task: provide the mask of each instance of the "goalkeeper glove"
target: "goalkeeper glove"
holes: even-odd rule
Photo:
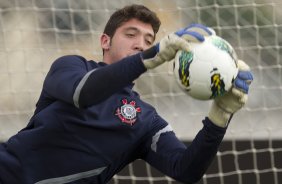
[[[143,60],[144,65],[147,69],[151,69],[156,67],[165,62],[168,61],[172,60],[175,56],[177,51],[180,50],[189,51],[190,47],[189,42],[203,42],[204,40],[204,36],[208,36],[213,34],[214,33],[211,29],[200,24],[192,24],[187,27],[176,32],[168,35],[161,39],[159,43],[149,49],[146,50],[141,53],[141,56]]]
[[[233,114],[244,106],[248,98],[249,85],[250,85],[253,79],[253,76],[248,65],[244,62],[240,60],[238,60],[238,65],[239,71],[237,76],[231,89],[231,90],[221,97],[215,98],[212,103],[212,105],[209,112],[208,117],[212,122],[218,126],[222,127],[226,127],[231,119]]]

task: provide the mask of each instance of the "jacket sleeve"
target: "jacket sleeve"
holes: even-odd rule
[[[79,108],[87,107],[98,103],[104,100],[116,92],[129,85],[137,78],[146,71],[146,70],[141,60],[140,54],[138,54],[122,59],[122,60],[110,65],[99,65],[95,63],[97,65],[91,65],[83,58],[79,56],[64,56],[56,60],[52,65],[45,79],[43,87],[44,92],[46,92],[50,98],[72,104]]]
[[[194,139],[188,147],[181,142],[175,135],[169,125],[157,131],[148,142],[146,147],[148,148],[144,160],[157,169],[167,175],[173,178],[178,181],[186,183],[194,183],[201,179],[216,155],[220,144],[226,132],[226,128],[222,128],[215,125],[207,118],[203,122],[203,127],[198,133]],[[160,116],[155,119],[156,123],[162,123],[165,121]]]
[[[132,84],[134,80],[135,80],[142,74],[146,71],[146,69],[142,61],[142,59],[139,52],[139,54],[133,55],[125,58],[113,64],[107,65],[103,67],[99,67],[97,70],[93,70],[86,74],[79,84],[79,85],[76,89],[74,96],[74,101],[76,106],[80,108],[87,107],[101,102],[109,97],[113,94],[119,91],[125,87]]]

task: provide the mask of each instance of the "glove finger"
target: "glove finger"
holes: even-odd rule
[[[234,87],[244,92],[244,93],[248,94],[249,89],[249,85],[246,81],[239,78],[236,78],[234,82]]]
[[[244,94],[242,98],[239,99],[239,101],[242,105],[246,104],[246,103],[248,99],[248,95]]]
[[[239,107],[240,105],[240,108],[245,105],[248,99],[248,95],[239,90],[235,88],[232,89],[232,93],[235,97],[236,95],[238,102],[237,100]]]
[[[180,37],[182,38],[189,42],[203,42],[205,39],[203,35],[197,32],[187,31]]]
[[[211,28],[205,26],[201,24],[191,24],[185,28],[178,31],[175,34],[181,37],[185,37],[183,38],[187,41],[198,42],[203,42],[204,40],[204,36],[206,36],[215,35],[215,31]]]
[[[213,34],[210,35],[216,35],[216,34],[215,30],[209,27],[208,26],[209,31]]]
[[[168,39],[167,39],[163,42],[161,42],[159,46],[159,50],[163,49],[164,48],[168,47],[176,51],[178,50],[182,50],[187,51],[187,52],[191,50],[190,48],[190,44],[184,39],[183,39],[176,35],[172,33],[173,34],[168,35]]]
[[[244,61],[240,60],[238,60],[238,66],[239,70],[244,71],[249,71],[250,69],[250,68]]]
[[[175,48],[178,50],[183,50],[188,52],[191,51],[190,45],[186,40],[176,36],[177,37],[175,41]]]
[[[204,24],[199,24],[193,23],[195,24],[191,24],[184,29],[186,31],[190,30],[188,31],[191,32],[197,32],[202,35],[205,36],[209,36],[214,34],[215,32],[214,30],[208,27],[203,25]]]
[[[249,85],[253,80],[253,76],[251,72],[249,71],[239,71],[237,77],[238,78],[243,79],[241,80],[245,80]]]
[[[237,99],[238,97],[239,102],[241,103],[245,103],[247,99],[248,95],[243,92],[240,90],[236,88],[232,88],[232,93]]]

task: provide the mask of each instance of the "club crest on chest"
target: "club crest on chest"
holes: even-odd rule
[[[135,101],[131,101],[128,103],[127,99],[124,99],[120,102],[122,102],[122,105],[116,109],[115,116],[116,114],[121,121],[122,122],[128,124],[132,126],[136,121],[137,113],[139,113],[141,112],[141,108],[140,107],[136,107],[136,103]]]

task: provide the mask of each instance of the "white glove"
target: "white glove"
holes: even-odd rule
[[[203,42],[204,40],[204,36],[206,36],[214,34],[214,32],[209,28],[203,25],[199,24],[192,24],[187,27],[176,32],[168,35],[161,39],[159,43],[149,49],[142,52],[141,54],[143,61],[144,65],[147,69],[151,69],[154,68],[167,61],[171,61],[175,56],[177,51],[180,50],[189,51],[190,47],[189,42]]]
[[[208,115],[208,117],[212,122],[218,126],[222,127],[226,127],[231,119],[234,113],[243,107],[247,101],[248,97],[248,93],[249,87],[253,79],[253,76],[248,65],[244,62],[242,60],[238,60],[238,65],[239,71],[237,76],[234,82],[233,86],[229,92],[222,96],[214,99]]]

